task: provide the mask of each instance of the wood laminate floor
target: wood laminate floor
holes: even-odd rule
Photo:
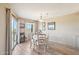
[[[16,45],[15,49],[13,50],[12,55],[79,55],[79,50],[72,48],[71,48],[67,46],[56,43],[52,42],[54,43],[50,43],[49,41],[48,46],[46,53],[43,53],[41,54],[30,48],[30,42],[28,42],[30,41],[26,42]],[[41,52],[41,51],[40,50],[40,52]]]

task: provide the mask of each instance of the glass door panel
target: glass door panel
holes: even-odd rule
[[[17,20],[13,17],[12,16],[11,23],[11,40],[12,42],[11,47],[13,50],[15,46],[16,46],[18,38],[17,35],[18,37],[17,32]]]

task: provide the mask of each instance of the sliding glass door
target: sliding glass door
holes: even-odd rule
[[[12,15],[11,20],[11,43],[12,41],[11,45],[11,49],[15,49],[14,48],[18,42],[18,35],[17,28],[18,30],[17,23],[18,25],[16,18],[15,19]]]

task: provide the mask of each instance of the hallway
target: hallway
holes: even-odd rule
[[[45,55],[72,55],[76,54],[74,55],[79,55],[79,51],[73,48],[67,47],[69,46],[60,45],[62,44],[52,43],[51,42],[47,45],[49,46],[47,50]],[[18,44],[15,48],[12,54],[13,55],[43,55],[45,54],[40,54],[30,48],[30,42],[23,42],[25,43]]]

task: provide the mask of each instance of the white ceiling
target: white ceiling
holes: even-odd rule
[[[36,20],[40,18],[40,15],[46,16],[47,12],[48,14],[49,19],[51,17],[53,17],[60,16],[72,13],[74,12],[78,12],[79,10],[79,4],[75,3],[76,4],[72,3],[74,4],[70,3],[69,4],[67,3],[62,3],[64,4],[60,3],[24,3],[26,4],[22,3],[15,3],[17,4],[13,3],[9,5],[11,6],[11,7],[14,11],[14,13],[15,11],[17,15],[21,17],[31,19]]]

